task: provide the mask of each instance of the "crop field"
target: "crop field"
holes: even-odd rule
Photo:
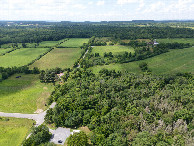
[[[24,43],[26,44],[26,48],[35,48],[36,45],[37,47],[37,43]],[[1,48],[13,48],[12,45],[12,43],[8,43],[10,44],[5,44],[1,45]],[[19,48],[23,48],[22,43],[17,43],[17,44]]]
[[[92,51],[92,53],[99,53],[101,57],[102,56],[103,56],[105,52],[107,53],[112,52],[113,54],[113,55],[125,53],[123,52],[129,52],[134,53],[134,49],[132,47],[122,46],[95,46]]]
[[[0,116],[0,145],[3,146],[21,146],[21,144],[27,135],[29,131],[33,124],[33,121],[31,120],[26,119],[8,118],[1,118]]]
[[[15,77],[20,75],[16,74],[5,80],[1,82],[0,83],[0,112],[22,113],[33,113],[38,109],[46,109],[45,104],[47,99],[50,95],[51,91],[53,90],[53,86],[50,84],[46,84],[40,83],[39,79],[39,75],[30,75],[20,74],[21,78],[17,78]]]
[[[177,38],[173,39],[157,39],[158,42],[161,43],[159,42],[164,43],[172,43],[176,42],[181,43],[189,43],[194,45],[194,38]]]
[[[20,48],[22,49],[18,49],[14,51],[3,56],[0,56],[0,66],[3,67],[10,67],[17,66],[17,67],[26,65],[31,62],[31,61],[35,59],[42,54],[48,51],[50,49],[48,48]]]
[[[8,52],[9,51],[13,50],[13,48],[8,48],[6,49],[0,48],[0,55],[1,55]]]
[[[152,40],[146,39],[137,39],[137,41],[144,42],[142,41],[146,42],[150,42]],[[128,43],[132,40],[121,40],[123,42]]]
[[[152,73],[155,74],[165,74],[181,72],[189,72],[194,73],[194,57],[193,59],[194,53],[194,47],[189,48],[177,50],[171,50],[171,51],[154,57],[139,61],[132,62],[128,63],[120,64],[113,64],[102,66],[97,66],[90,69],[92,69],[94,73],[98,73],[102,68],[109,69],[114,69],[117,71],[122,71],[126,70],[130,72],[139,73],[141,72],[139,65],[141,62],[145,62],[148,63],[148,68],[151,69]]]
[[[40,45],[37,47],[41,47],[39,48],[44,47],[53,47],[57,45],[59,43],[63,41],[64,40],[59,40],[61,41],[44,41],[38,44]]]
[[[56,48],[50,52],[46,55],[41,58],[41,59],[37,61],[33,64],[30,67],[30,68],[37,67],[41,69],[49,69],[58,67],[63,68],[71,68],[77,59],[81,56],[81,51],[83,51],[79,48]]]
[[[68,40],[61,44],[60,47],[69,48],[78,48],[84,44],[82,43],[86,43],[90,40],[86,38],[72,38]]]

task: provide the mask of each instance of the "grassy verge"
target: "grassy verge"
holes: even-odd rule
[[[0,118],[0,145],[3,146],[20,146],[23,141],[27,135],[29,131],[33,124],[33,121],[31,120],[26,119],[8,118]]]
[[[45,110],[46,108],[45,104],[52,91],[54,87],[50,84],[46,84],[40,83],[38,76],[39,75],[28,75],[20,74],[22,78],[17,79],[16,76],[20,76],[17,74],[12,76],[8,79],[3,81],[4,82],[0,82],[0,112],[4,112],[21,113],[33,113],[38,109],[40,109]]]

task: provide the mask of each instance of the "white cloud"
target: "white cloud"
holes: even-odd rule
[[[99,6],[106,4],[105,3],[105,1],[98,1],[97,4]]]
[[[117,0],[117,4],[124,5],[122,4],[133,3],[138,3],[140,1],[138,0]]]
[[[76,8],[81,9],[86,9],[87,7],[82,4],[77,4],[72,7]]]

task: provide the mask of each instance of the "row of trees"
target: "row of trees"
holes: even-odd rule
[[[182,74],[159,76],[155,76],[148,74],[136,75],[125,72],[124,73],[106,70],[106,69],[100,71],[99,75],[94,75],[90,70],[84,70],[76,69],[69,72],[64,81],[64,84],[56,86],[55,90],[52,95],[50,100],[58,102],[54,109],[48,110],[45,119],[47,123],[53,123],[57,126],[70,127],[88,126],[93,133],[90,138],[92,143],[95,145],[173,145],[183,145],[192,143],[192,126],[194,114],[193,111],[193,104],[192,89],[194,88],[193,75],[188,73]]]

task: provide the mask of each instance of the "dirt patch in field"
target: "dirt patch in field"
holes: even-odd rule
[[[45,90],[48,90],[48,88],[46,87],[42,88]]]

